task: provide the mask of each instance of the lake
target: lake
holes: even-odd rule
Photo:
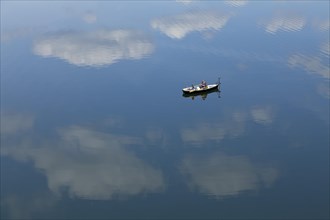
[[[329,219],[329,101],[330,97],[329,48],[329,1],[179,1],[1,1],[1,219]],[[184,97],[181,89],[205,80],[210,84],[215,83],[220,78],[220,91]]]

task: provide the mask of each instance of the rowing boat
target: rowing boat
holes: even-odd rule
[[[201,96],[200,97],[204,100],[208,97],[209,94],[216,93],[218,94],[218,98],[220,98],[220,93],[221,91],[217,88],[214,89],[202,92],[194,93],[189,93],[191,94],[185,93],[183,93],[182,96],[186,98],[191,98],[193,100],[197,97]]]
[[[210,91],[214,90],[219,89],[220,81],[220,77],[218,81],[218,82],[214,84],[204,85],[200,84],[196,85],[193,85],[189,87],[183,88],[182,90],[184,94],[190,94],[201,93]]]

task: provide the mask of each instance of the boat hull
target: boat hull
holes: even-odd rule
[[[220,97],[220,90],[217,88],[215,88],[207,91],[195,93],[189,93],[191,94],[185,93],[183,93],[182,96],[186,98],[190,98],[195,99],[195,97],[201,96],[204,101],[208,95],[214,93],[218,93],[219,99]]]

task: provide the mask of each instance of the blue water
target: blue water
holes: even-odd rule
[[[201,2],[181,1],[148,2],[112,1],[45,1],[1,1],[1,219],[329,219],[329,15],[329,1],[205,1]],[[221,77],[220,91],[188,97],[182,95],[182,88],[202,82],[214,83]]]

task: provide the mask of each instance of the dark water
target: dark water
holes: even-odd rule
[[[187,1],[125,2],[1,1],[1,219],[221,219],[329,219],[329,1],[249,1],[193,2]],[[194,97],[183,97],[181,89],[204,80],[213,83],[221,76],[221,91]]]

